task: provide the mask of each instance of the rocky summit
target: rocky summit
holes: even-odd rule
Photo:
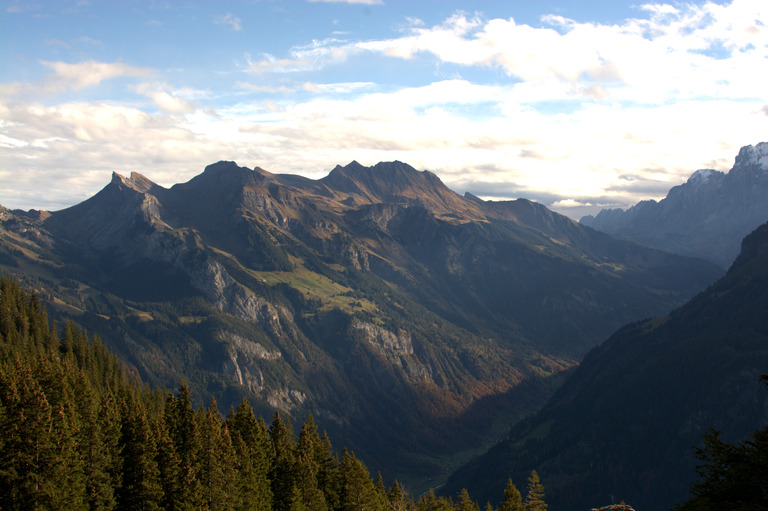
[[[734,165],[728,173],[707,169],[696,170],[685,183],[672,188],[664,199],[658,202],[653,200],[643,201],[625,211],[621,209],[606,209],[594,216],[586,216],[580,219],[580,223],[620,238],[680,254],[705,258],[727,269],[737,256],[742,238],[768,219],[768,142],[762,142],[756,145],[742,147],[735,159]]]
[[[0,268],[50,301],[60,321],[71,320],[95,333],[146,381],[175,389],[183,379],[203,401],[215,397],[224,412],[245,394],[264,417],[278,409],[298,423],[311,413],[338,445],[347,445],[373,469],[413,487],[436,486],[449,468],[495,440],[510,423],[535,410],[587,350],[625,323],[668,312],[718,278],[723,271],[711,262],[668,253],[612,238],[529,201],[490,202],[452,192],[430,171],[418,171],[403,162],[383,162],[368,168],[356,162],[334,168],[324,179],[312,180],[223,161],[210,165],[190,181],[165,188],[136,172],[127,177],[118,174],[96,195],[76,206],[52,213],[0,210]]]

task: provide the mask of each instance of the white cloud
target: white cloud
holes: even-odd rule
[[[285,58],[266,54],[255,64],[246,57],[250,73],[311,71],[345,62],[350,56],[369,51],[408,62],[425,56],[458,66],[500,69],[498,83],[482,84],[466,79],[442,80],[388,90],[366,81],[340,81],[303,75],[293,81],[273,82],[269,76],[252,77],[252,82],[236,81],[228,96],[176,88],[161,82],[142,82],[127,89],[139,96],[116,102],[29,102],[22,97],[29,84],[0,83],[0,158],[13,172],[1,171],[0,182],[11,183],[14,195],[1,191],[0,201],[11,207],[61,207],[83,199],[105,185],[112,170],[125,173],[135,170],[166,186],[192,178],[207,164],[226,158],[275,172],[294,172],[317,178],[325,175],[335,164],[357,160],[365,164],[397,159],[437,173],[451,188],[487,197],[529,197],[569,214],[600,205],[626,206],[647,198],[658,198],[702,166],[728,170],[740,145],[761,142],[768,133],[768,99],[763,76],[768,76],[768,31],[759,21],[768,18],[762,3],[738,1],[728,5],[653,7],[649,18],[612,25],[589,24],[554,16],[547,17],[544,29],[523,25],[511,20],[489,20],[458,14],[429,29],[412,21],[406,35],[387,40],[356,42],[328,39],[294,47]],[[124,64],[88,62],[78,64],[48,63],[59,89],[79,90],[116,77],[145,77],[153,71]],[[39,182],[46,182],[47,197],[41,195]]]
[[[295,72],[309,70],[315,67],[314,63],[307,59],[289,58],[279,59],[269,54],[263,54],[262,60],[255,62],[248,62],[248,66],[247,70],[254,73],[274,72],[283,73]]]
[[[267,53],[263,53],[261,61],[253,62],[247,54],[246,59],[248,63],[247,71],[257,73],[271,72],[284,73],[318,70],[330,64],[336,64],[344,62],[352,55],[366,51],[362,45],[342,41],[332,38],[321,40],[314,40],[308,44],[296,46],[291,49],[289,58],[279,58]]]
[[[145,76],[152,73],[151,69],[131,66],[121,62],[110,63],[90,60],[73,64],[62,62],[53,62],[41,61],[41,64],[53,70],[54,74],[48,81],[51,87],[58,90],[78,90],[86,87],[99,85],[102,81],[122,77],[130,77]]]
[[[586,207],[590,207],[594,205],[588,202],[584,203],[577,200],[571,199],[570,198],[556,201],[551,205],[555,208],[565,208]]]
[[[399,38],[361,43],[359,47],[395,58],[411,59],[421,54],[431,54],[443,62],[460,65],[499,68],[514,78],[538,85],[565,83],[573,85],[568,90],[579,91],[587,96],[626,101],[656,103],[699,96],[722,97],[725,93],[735,97],[764,97],[763,81],[755,78],[755,68],[764,69],[768,51],[768,28],[761,20],[768,19],[768,4],[744,0],[737,0],[726,6],[710,3],[699,6],[684,5],[679,9],[664,5],[649,5],[644,8],[652,13],[650,19],[632,19],[616,25],[581,23],[558,16],[545,16],[543,21],[554,28],[538,28],[516,23],[514,19],[483,20],[461,14],[453,16],[441,25],[429,28],[412,27],[410,35]],[[713,48],[721,48],[726,57],[709,55]]]
[[[164,84],[142,83],[132,87],[137,93],[152,99],[156,106],[163,111],[170,113],[184,113],[194,111],[196,106],[174,93],[170,93],[165,90],[168,87]]]
[[[289,94],[293,93],[297,90],[295,88],[283,85],[279,86],[268,86],[255,84],[239,81],[234,84],[233,88],[255,92],[274,93]]]
[[[376,88],[376,84],[372,82],[353,82],[339,83],[321,84],[310,82],[305,82],[302,86],[303,90],[311,92],[319,93],[348,94],[362,91],[366,89],[373,90]]]

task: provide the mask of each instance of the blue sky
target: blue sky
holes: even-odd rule
[[[603,207],[626,207],[646,198],[659,198],[700,167],[727,171],[741,146],[768,140],[768,2],[757,0],[675,2],[569,1],[241,1],[4,1],[0,1],[0,204],[9,208],[58,210],[86,199],[108,183],[112,170],[125,175],[136,170],[164,187],[188,180],[213,161],[234,160],[241,165],[320,179],[337,164],[399,160],[436,173],[451,189],[495,200],[526,197],[575,218]]]

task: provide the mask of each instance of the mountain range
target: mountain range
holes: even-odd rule
[[[697,462],[694,446],[702,446],[705,433],[714,427],[728,443],[745,439],[749,433],[768,424],[768,394],[759,382],[760,374],[768,374],[768,224],[763,224],[743,240],[741,252],[725,276],[686,304],[667,315],[626,325],[588,355],[539,413],[513,427],[506,439],[453,474],[443,490],[449,494],[465,487],[479,500],[500,498],[500,490],[509,477],[521,483],[534,467],[548,490],[548,502],[554,509],[588,509],[598,502],[625,501],[637,509],[668,510],[687,499],[691,482],[695,479]]]
[[[73,207],[57,212],[0,210],[0,268],[51,303],[60,321],[72,320],[94,333],[147,382],[174,388],[183,379],[204,402],[214,396],[224,410],[247,395],[260,415],[269,416],[277,408],[299,423],[310,411],[338,445],[347,445],[372,468],[417,490],[439,484],[447,471],[493,443],[516,421],[538,409],[586,352],[624,324],[671,311],[721,276],[724,271],[709,261],[672,254],[608,236],[526,200],[494,202],[453,193],[434,174],[394,161],[366,167],[355,162],[334,168],[324,179],[314,180],[253,169],[222,160],[189,181],[164,189],[141,174],[117,175],[96,195]]]
[[[580,223],[619,238],[679,254],[704,258],[727,269],[738,254],[741,240],[758,226],[768,220],[768,141],[756,144],[742,147],[735,159],[734,165],[728,173],[710,169],[696,170],[684,184],[673,187],[662,201],[649,200],[640,202],[625,211],[621,209],[604,209],[595,216],[581,217]]]

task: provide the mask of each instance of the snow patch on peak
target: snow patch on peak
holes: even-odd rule
[[[749,166],[753,165],[759,167],[763,172],[768,172],[768,142],[761,142],[754,146],[751,145],[742,147],[737,156],[735,162],[735,167],[740,166]]]
[[[692,174],[688,180],[689,183],[706,184],[717,171],[712,169],[699,169]]]

